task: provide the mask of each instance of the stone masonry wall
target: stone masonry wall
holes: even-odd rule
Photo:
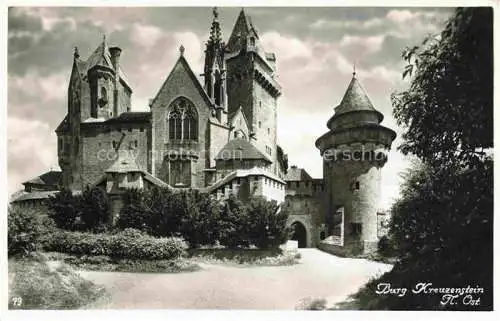
[[[379,201],[381,170],[374,163],[367,161],[340,161],[335,163],[328,169],[328,176],[324,178],[330,188],[332,202],[330,206],[335,207],[340,206],[344,206],[345,210],[344,215],[344,230],[347,238],[351,232],[351,223],[362,223],[362,232],[361,239],[368,241],[377,241],[377,212]],[[359,190],[355,190],[357,181],[359,184]],[[330,211],[334,211],[333,207]]]
[[[83,151],[82,156],[82,187],[95,183],[116,160],[120,153],[127,153],[135,158],[137,165],[142,169],[147,170],[148,166],[148,142],[147,138],[150,128],[148,123],[144,122],[142,123],[106,124],[84,125],[81,138]],[[117,151],[113,147],[113,140],[118,147]]]
[[[191,168],[192,180],[192,187],[205,187],[204,170],[206,168],[208,153],[206,140],[209,139],[209,133],[208,122],[210,114],[210,106],[203,97],[188,73],[187,67],[182,63],[178,61],[165,83],[160,90],[156,98],[151,107],[152,116],[153,140],[153,160],[154,164],[153,169],[153,175],[167,182],[168,174],[168,159],[167,155],[186,153],[190,154],[189,158],[192,158]],[[174,144],[170,143],[168,139],[168,124],[167,117],[171,103],[177,98],[183,96],[192,101],[198,112],[198,141],[194,142]]]
[[[277,114],[277,102],[255,79],[253,82],[253,89],[252,93],[253,97],[253,122],[256,141],[255,142],[256,147],[263,153],[270,157],[273,163],[273,172],[277,174]],[[266,149],[267,145],[271,150],[271,154]]]

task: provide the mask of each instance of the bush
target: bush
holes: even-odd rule
[[[146,232],[154,236],[175,236],[179,235],[181,227],[181,219],[187,215],[188,211],[188,205],[185,201],[183,192],[177,191],[173,191],[167,188],[158,188],[156,187],[149,190],[143,191],[132,189],[127,191],[124,200],[124,206],[120,212],[120,216],[117,222],[117,227],[122,228],[135,228]]]
[[[42,236],[50,234],[49,231],[53,228],[54,224],[47,215],[38,210],[30,208],[22,208],[14,206],[8,209],[8,255],[10,256],[18,254],[23,256],[28,255],[32,252],[36,251],[42,244]]]
[[[124,205],[121,210],[119,217],[116,223],[116,227],[123,229],[127,228],[131,228],[140,230],[148,233],[152,233],[151,218],[152,212],[144,204],[144,192],[140,190],[136,189],[127,190],[124,196]]]
[[[114,258],[145,259],[149,260],[170,259],[178,258],[185,254],[187,246],[185,242],[179,238],[157,238],[145,235],[140,232],[129,230],[113,234],[95,234],[80,232],[57,231],[59,233],[53,233],[51,240],[47,245],[45,250],[50,251],[54,251],[78,255],[107,256]]]
[[[99,187],[87,187],[82,195],[73,195],[70,189],[65,189],[62,190],[54,196],[50,196],[47,203],[50,211],[49,214],[56,224],[58,228],[74,231],[85,231],[89,230],[96,231],[101,231],[106,228],[107,224],[110,220],[110,209],[108,197],[106,191]]]
[[[79,218],[80,198],[73,196],[71,190],[67,189],[63,189],[58,193],[53,196],[50,196],[47,202],[49,210],[49,215],[53,220],[58,228],[69,230],[76,230],[81,229],[79,222]]]
[[[248,230],[249,217],[247,207],[235,196],[231,194],[222,207],[219,223],[217,225],[220,244],[230,248],[247,247],[250,245],[249,228]]]
[[[182,236],[189,244],[191,248],[196,248],[203,245],[215,245],[218,238],[218,230],[217,228],[220,217],[220,206],[212,199],[210,195],[194,190],[195,191],[184,192],[185,199],[189,207],[185,215],[181,219],[181,227],[180,231]]]
[[[384,257],[388,257],[396,255],[395,254],[392,242],[388,236],[384,235],[380,239],[378,243],[378,254]]]
[[[262,197],[258,197],[250,200],[247,206],[248,210],[248,233],[250,238],[250,242],[256,246],[264,249],[271,248],[276,248],[287,241],[289,232],[287,227],[288,213],[285,207],[280,212],[280,208],[276,201],[269,201]]]
[[[268,201],[263,198],[254,198],[249,200],[248,204],[243,204],[236,196],[232,195],[222,203],[215,200],[209,195],[195,190],[175,191],[159,188],[155,188],[146,191],[130,190],[125,194],[124,204],[117,222],[117,228],[134,228],[155,236],[182,236],[189,244],[191,248],[216,244],[218,242],[222,245],[230,248],[247,247],[254,245],[260,248],[275,248],[287,241],[288,235],[288,230],[286,226],[288,215],[286,208],[280,210],[278,204],[274,201]]]
[[[309,297],[302,299],[296,307],[295,309],[298,310],[325,310],[327,305],[327,300],[323,298],[314,298]]]
[[[110,220],[110,207],[108,197],[106,191],[99,187],[89,188],[88,186],[83,193],[80,200],[80,217],[84,230],[89,230],[100,231],[106,228]]]

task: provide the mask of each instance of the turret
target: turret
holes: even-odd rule
[[[115,73],[113,91],[113,113],[115,117],[118,115],[118,105],[119,97],[118,99],[119,83],[119,78],[120,80],[119,73],[119,64],[120,56],[122,51],[121,48],[117,47],[110,47],[109,50],[111,58],[111,60]]]
[[[222,40],[222,35],[218,18],[217,8],[213,8],[213,19],[211,27],[209,40],[206,44],[204,72],[202,75],[204,78],[204,84],[205,90],[214,104],[216,116],[218,120],[225,124],[227,121],[227,112],[226,73],[224,55],[225,44]]]
[[[396,136],[394,131],[381,125],[383,118],[382,113],[375,109],[358,80],[354,74],[341,102],[335,109],[335,113],[327,123],[328,131],[316,141],[316,145],[319,149],[323,158],[323,164],[324,178],[330,210],[326,218],[331,232],[335,230],[337,219],[332,213],[339,211],[344,213],[340,228],[344,237],[343,245],[349,252],[349,248],[361,246],[365,253],[374,251],[378,242],[377,233],[377,213],[380,196],[380,190],[381,170],[387,160],[387,155]]]
[[[114,104],[114,96],[109,94],[114,92],[115,84],[115,70],[107,54],[107,49],[108,51],[105,35],[101,44],[86,62],[89,64],[87,74],[89,82],[90,96],[90,118],[106,118],[115,117],[117,114],[113,108]]]

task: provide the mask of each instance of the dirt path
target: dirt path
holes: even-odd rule
[[[328,305],[342,300],[348,295],[354,292],[371,278],[391,269],[390,265],[358,259],[341,258],[327,254],[316,249],[301,249],[301,263],[293,266],[265,267],[238,267],[221,265],[203,264],[201,271],[175,274],[131,273],[82,271],[81,275],[94,282],[106,286],[111,297],[105,302],[100,302],[94,308],[131,309],[165,308],[182,309],[293,309],[303,299],[308,297],[328,299]]]

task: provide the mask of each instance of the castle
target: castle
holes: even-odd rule
[[[198,189],[222,199],[232,194],[244,199],[254,196],[264,196],[280,203],[287,202],[291,211],[290,220],[300,247],[324,246],[326,250],[343,251],[353,244],[360,245],[368,253],[377,241],[377,205],[380,188],[380,170],[387,158],[387,153],[396,134],[380,124],[384,116],[374,108],[354,75],[342,101],[327,124],[329,131],[315,142],[324,160],[324,179],[314,179],[303,169],[288,166],[287,156],[277,143],[278,98],[282,93],[277,77],[275,53],[265,52],[256,29],[242,8],[227,43],[223,41],[217,12],[214,8],[209,38],[206,44],[202,84],[184,57],[184,47],[180,46],[177,62],[149,105],[150,112],[135,112],[131,110],[132,87],[120,64],[121,48],[108,46],[105,38],[87,59],[82,59],[75,48],[68,93],[68,112],[56,130],[60,172],[49,172],[24,183],[25,191],[14,203],[41,200],[63,186],[77,192],[88,186],[103,186],[110,197],[114,216],[119,214],[122,194],[126,188],[147,188],[155,186]]]

